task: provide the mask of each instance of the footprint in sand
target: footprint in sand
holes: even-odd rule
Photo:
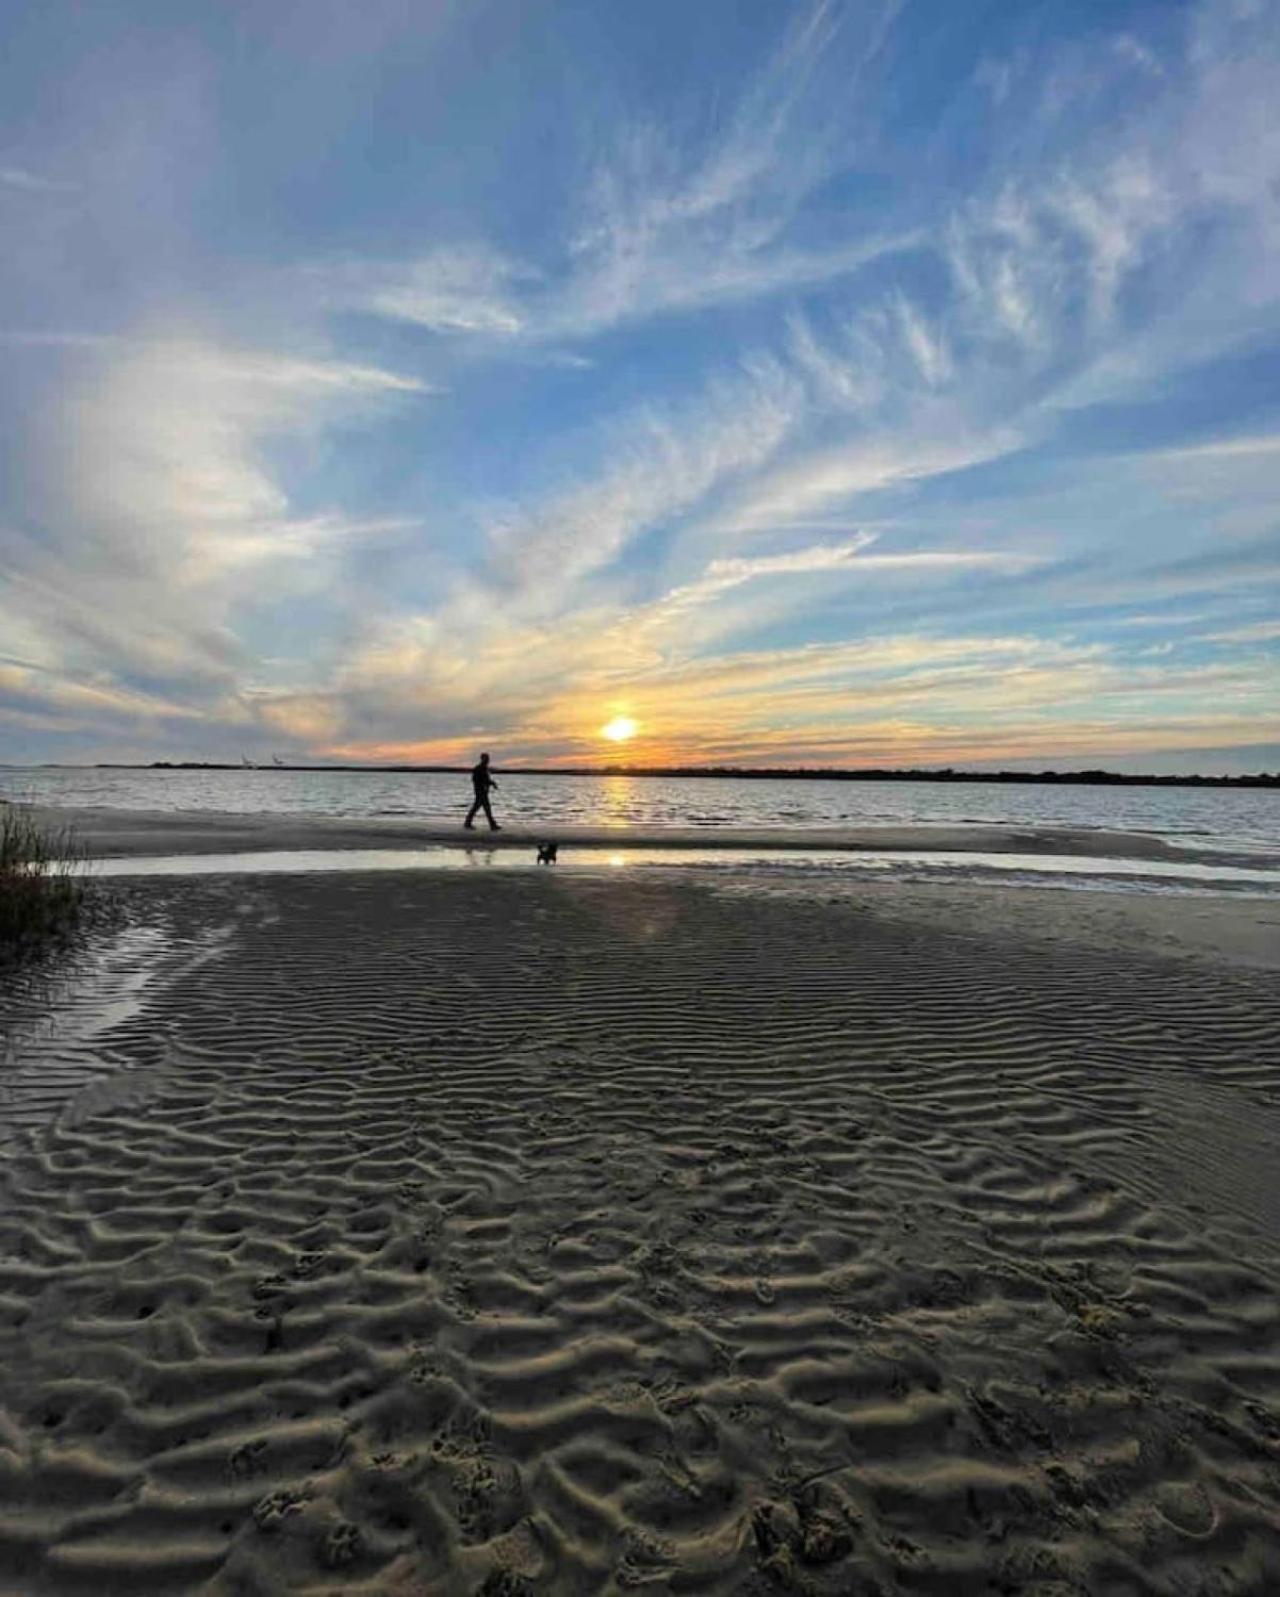
[[[299,1512],[312,1495],[312,1491],[309,1484],[299,1488],[281,1487],[263,1499],[253,1508],[253,1517],[260,1531],[271,1532],[278,1528],[282,1521]]]
[[[1218,1522],[1218,1514],[1208,1492],[1200,1484],[1168,1483],[1159,1487],[1155,1494],[1155,1508],[1160,1517],[1183,1536],[1202,1541],[1211,1535]]]
[[[341,1521],[331,1527],[326,1535],[321,1548],[321,1559],[326,1568],[337,1569],[351,1562],[358,1556],[361,1546],[361,1534],[358,1527],[346,1521]]]

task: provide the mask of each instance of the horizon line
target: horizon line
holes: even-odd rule
[[[875,780],[976,782],[1075,783],[1086,785],[1196,785],[1280,787],[1280,770],[1236,774],[1178,773],[1128,773],[1095,766],[1062,769],[1048,766],[1033,770],[1005,768],[981,770],[952,766],[776,766],[506,765],[493,768],[507,775],[717,779]],[[248,764],[231,761],[153,761],[149,762],[43,763],[0,767],[15,770],[179,770],[325,772],[385,774],[466,774],[472,766],[442,763],[416,764]]]

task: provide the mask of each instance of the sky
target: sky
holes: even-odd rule
[[[1280,769],[1280,127],[1280,6],[1268,0],[697,0],[120,0],[108,7],[48,0],[12,12],[0,61],[0,760],[380,762],[606,762],[865,765],[1064,764],[1164,770]]]

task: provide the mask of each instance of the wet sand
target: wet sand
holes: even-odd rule
[[[545,871],[134,880],[123,888],[137,979],[105,1027],[23,1043],[36,1097],[0,1099],[18,1129],[0,1152],[0,1592],[608,1593],[632,1588],[713,1593],[1259,1593],[1280,1590],[1280,1015],[1271,901],[860,883],[802,894],[786,883]]]
[[[925,849],[982,853],[1010,853],[1250,864],[1253,856],[1180,847],[1154,835],[1100,830],[969,825],[843,827],[826,829],[744,829],[719,826],[657,829],[529,825],[510,820],[493,833],[481,822],[470,832],[457,822],[395,817],[356,819],[201,811],[144,811],[36,806],[35,816],[50,826],[71,826],[93,857],[116,857],[334,849],[404,848],[423,844],[528,849],[545,840],[558,840],[563,847],[625,845],[632,847],[838,851],[908,851]]]

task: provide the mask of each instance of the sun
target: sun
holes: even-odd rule
[[[630,740],[639,730],[638,722],[628,716],[617,715],[601,728],[601,735],[614,742],[620,743]]]

